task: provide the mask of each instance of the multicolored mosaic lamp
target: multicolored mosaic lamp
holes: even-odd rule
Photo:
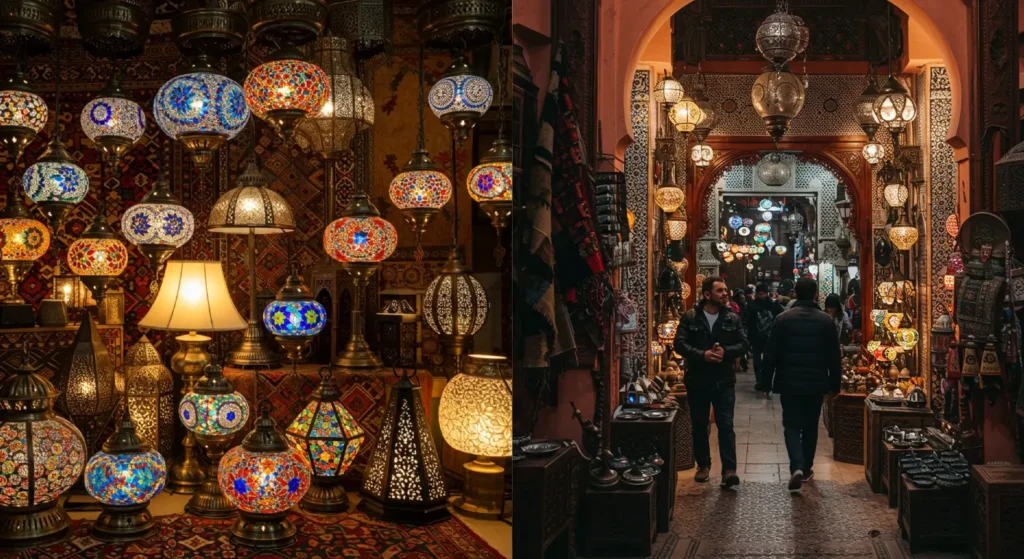
[[[240,517],[230,528],[232,542],[259,548],[274,548],[288,546],[295,541],[296,528],[286,516],[288,510],[300,501],[309,489],[311,481],[311,467],[306,455],[300,450],[289,445],[270,416],[270,404],[265,400],[260,407],[261,415],[256,421],[255,427],[245,438],[242,445],[232,449],[224,456],[218,476],[220,487],[229,500],[241,511]]]
[[[128,265],[128,251],[123,242],[116,238],[106,221],[104,204],[102,202],[93,221],[83,234],[69,246],[67,258],[69,266],[74,273],[80,276],[82,281],[90,290],[97,303],[101,303],[107,291]]]
[[[19,65],[0,87],[0,144],[4,145],[12,157],[13,162],[17,163],[25,149],[45,126],[48,119],[49,111],[44,99],[32,90]]]
[[[173,456],[175,417],[174,380],[170,371],[163,363],[160,354],[144,333],[125,353],[124,364],[126,383],[126,397],[129,416],[135,424],[140,437],[147,442],[167,460],[171,460]]]
[[[319,66],[304,61],[300,52],[295,47],[285,47],[265,63],[255,68],[247,77],[244,83],[244,98],[253,114],[269,123],[287,140],[293,137],[296,126],[300,119],[316,115],[329,100],[331,91],[327,76]]]
[[[140,105],[128,97],[121,87],[117,71],[115,72],[100,95],[85,106],[81,114],[80,121],[83,130],[87,137],[94,142],[102,153],[104,161],[113,164],[119,162],[124,153],[141,138],[145,131],[146,121],[144,111]]]
[[[7,207],[0,216],[0,234],[4,242],[0,245],[0,263],[5,271],[6,278],[10,286],[10,293],[4,304],[23,304],[24,302],[19,293],[18,287],[36,261],[45,254],[49,247],[51,238],[47,227],[41,222],[30,217],[21,195],[15,187],[9,194]]]
[[[321,383],[313,393],[310,401],[286,430],[286,435],[291,444],[307,456],[312,466],[312,481],[309,490],[300,502],[301,507],[313,513],[340,513],[348,510],[348,498],[340,479],[351,466],[365,438],[365,432],[341,401],[341,395],[330,381],[330,368],[324,366],[320,371]]]
[[[190,499],[186,507],[189,513],[205,518],[224,518],[236,516],[237,511],[233,503],[224,495],[218,482],[220,464],[236,433],[243,429],[249,417],[249,405],[245,398],[235,390],[231,382],[224,376],[222,367],[215,363],[206,367],[204,376],[200,378],[192,392],[185,395],[179,405],[179,416],[184,426],[195,435],[195,439],[204,449],[209,459],[205,478],[200,488]]]
[[[59,496],[69,490],[82,473],[86,458],[86,443],[80,431],[68,421],[55,415],[52,402],[58,395],[56,388],[38,373],[39,368],[30,363],[25,344],[24,361],[0,386],[0,482],[3,486],[0,496],[0,540],[4,547],[19,547],[38,546],[62,539],[69,529],[70,519],[58,501]]]
[[[491,218],[492,224],[499,234],[509,223],[512,211],[512,146],[508,139],[499,136],[486,154],[481,158],[480,163],[471,170],[467,178],[467,187],[471,198],[479,203],[481,209]]]
[[[170,258],[176,249],[189,241],[195,231],[195,221],[192,213],[180,201],[174,193],[170,183],[167,179],[168,160],[161,167],[159,177],[152,190],[143,197],[141,201],[125,211],[121,219],[121,230],[127,240],[137,246],[142,254],[146,256],[156,271]]]
[[[139,540],[151,534],[155,525],[152,515],[148,509],[149,501],[163,490],[167,476],[167,466],[164,458],[136,434],[136,426],[130,418],[122,421],[118,429],[103,445],[102,450],[90,459],[85,469],[84,482],[87,492],[102,504],[102,512],[94,523],[90,533],[100,541],[119,542]]]
[[[476,123],[489,109],[493,99],[493,89],[488,81],[474,72],[463,56],[457,56],[441,78],[431,87],[428,99],[431,110],[439,118],[443,125],[451,131],[460,143],[465,140]]]
[[[89,189],[89,178],[86,172],[78,166],[67,151],[58,134],[55,134],[49,143],[47,151],[32,165],[27,169],[22,179],[24,191],[49,219],[51,227],[56,232],[71,209],[85,198]]]
[[[263,315],[263,323],[285,351],[287,358],[294,363],[298,360],[311,341],[325,327],[327,317],[325,308],[313,298],[312,294],[299,275],[296,269],[288,278],[284,286],[278,291],[276,299],[266,306]]]

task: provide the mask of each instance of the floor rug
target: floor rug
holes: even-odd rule
[[[298,530],[296,543],[289,547],[277,550],[258,550],[231,543],[228,529],[232,521],[205,520],[189,515],[174,515],[157,517],[154,535],[140,541],[122,544],[103,543],[91,537],[89,532],[92,522],[87,520],[74,520],[72,533],[62,541],[48,546],[12,552],[0,552],[1,559],[106,559],[110,558],[143,559],[294,559],[503,559],[500,555],[456,518],[428,526],[411,526],[380,522],[357,512],[334,516],[290,515]]]

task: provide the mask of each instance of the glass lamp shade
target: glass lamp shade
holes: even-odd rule
[[[652,93],[655,102],[665,104],[674,104],[680,101],[685,93],[682,84],[672,76],[666,73],[656,84]]]
[[[85,468],[84,483],[89,494],[103,504],[117,506],[129,506],[148,502],[162,490],[166,481],[167,469],[164,457],[156,451],[148,450],[143,452],[134,452],[113,454],[101,451],[92,457]]]
[[[287,301],[275,300],[265,308],[263,316],[264,323],[270,333],[276,336],[283,336],[287,337],[296,336],[314,336],[322,330],[326,322],[326,312],[323,306],[315,300],[301,301]]]
[[[691,159],[697,167],[708,167],[711,163],[714,157],[714,151],[712,147],[705,143],[697,143],[691,149]]]
[[[136,245],[150,244],[161,245],[177,248],[188,242],[194,233],[195,227],[193,214],[184,206],[172,204],[146,203],[135,204],[123,214],[121,221],[122,232],[127,240]]]
[[[0,233],[5,241],[0,247],[0,254],[4,261],[22,261],[29,262],[37,260],[48,251],[51,238],[47,227],[41,222],[34,219],[20,218],[0,218]]]
[[[904,314],[902,313],[888,313],[884,314],[883,323],[885,327],[889,332],[894,333],[901,327]]]
[[[513,181],[512,172],[511,146],[507,139],[499,138],[485,155],[481,159],[481,163],[472,169],[467,178],[467,187],[471,198],[479,203],[498,202],[511,202]]]
[[[862,147],[862,155],[867,162],[871,165],[877,165],[883,161],[886,153],[883,145],[873,141],[870,141]]]
[[[471,273],[457,254],[453,254],[442,270],[428,286],[424,295],[422,314],[428,326],[438,335],[451,337],[456,336],[472,336],[482,327],[486,320],[490,305],[485,291],[480,283]]]
[[[906,351],[910,351],[914,349],[919,341],[919,334],[917,330],[912,328],[900,328],[895,333],[895,339],[902,349]]]
[[[212,161],[212,155],[224,142],[233,138],[243,129],[251,115],[241,86],[231,78],[212,72],[195,72],[181,75],[171,79],[160,88],[153,100],[153,113],[157,124],[164,133],[176,140],[180,140],[199,166],[208,167]]]
[[[43,98],[33,92],[13,89],[0,90],[0,127],[16,127],[28,129],[36,134],[44,128],[48,119],[48,108]]]
[[[683,205],[685,201],[685,194],[683,190],[677,186],[673,185],[660,186],[656,191],[654,197],[656,205],[666,213],[671,213],[675,211]]]
[[[85,198],[89,188],[89,178],[86,172],[75,163],[59,140],[55,137],[50,143],[47,151],[32,165],[26,170],[22,178],[22,183],[25,193],[36,203],[46,203],[53,202],[71,204],[77,204]]]
[[[321,373],[322,379],[321,385],[314,392],[310,401],[288,427],[285,434],[290,443],[307,457],[312,467],[312,476],[339,478],[349,470],[365,439],[365,432],[348,410],[340,402],[340,395],[330,382],[328,369],[324,368]]]
[[[952,274],[947,271],[943,278],[943,282],[944,286],[947,291],[954,291],[955,289],[956,276]]]
[[[324,248],[328,255],[340,262],[362,262],[367,263],[380,262],[391,256],[397,246],[397,231],[387,220],[376,216],[347,216],[338,219],[328,225],[324,233]]]
[[[276,428],[274,421],[270,418],[268,406],[257,421],[256,426],[246,437],[242,445],[230,449],[221,460],[217,483],[229,501],[244,513],[270,515],[283,512],[297,504],[309,488],[311,479],[311,468],[307,457],[297,448],[290,446]]]
[[[295,230],[296,224],[293,212],[283,197],[272,189],[265,187],[266,179],[251,159],[246,169],[237,180],[239,185],[220,196],[210,211],[208,229],[212,232],[234,234],[247,234],[251,231],[256,234],[268,234],[285,233]]]
[[[750,231],[749,227],[743,226],[738,229],[738,234],[741,236],[745,237],[750,235]],[[744,250],[745,253],[749,251],[749,247],[744,246],[746,247],[743,248],[748,250]]]
[[[163,363],[160,354],[144,334],[138,341],[129,348],[124,357],[124,364],[126,380],[126,396],[129,416],[135,424],[138,435],[167,459],[173,456],[175,414],[175,401],[174,382],[171,372]]]
[[[505,378],[511,379],[511,370],[502,357],[471,355],[466,372],[458,374],[446,385],[440,399],[438,411],[438,420],[443,439],[455,449],[472,455],[492,457],[509,457],[512,452],[512,401],[511,388]]]
[[[0,479],[4,485],[0,495],[0,507],[22,508],[55,502],[58,497],[72,487],[83,471],[86,454],[86,443],[81,433],[71,422],[50,413],[48,418],[30,420],[13,418],[11,412],[18,411],[5,406],[7,419],[0,423],[0,452],[4,457]],[[33,451],[29,452],[31,438]]]
[[[870,76],[868,85],[858,98],[854,107],[854,116],[858,123],[870,140],[879,126],[880,123],[877,115],[874,110],[874,102],[879,95],[874,76]]]
[[[898,180],[889,183],[884,187],[883,194],[886,201],[890,207],[900,207],[905,204],[909,196],[909,190],[907,186]]]
[[[903,85],[894,76],[890,76],[873,104],[873,110],[878,119],[880,124],[885,126],[892,132],[897,133],[916,118],[917,111],[915,103]]]
[[[700,109],[694,100],[688,97],[685,97],[671,107],[668,114],[670,121],[678,132],[691,133],[700,121],[702,116]]]
[[[231,435],[241,430],[245,425],[249,417],[250,412],[248,403],[244,397],[236,391],[222,394],[203,394],[192,391],[185,395],[179,405],[179,417],[186,428],[199,435],[216,436]]]
[[[299,146],[322,153],[332,153],[347,149],[353,136],[359,131],[373,126],[375,114],[374,101],[370,92],[358,76],[355,70],[352,52],[347,47],[347,40],[325,33],[314,43],[312,61],[324,71],[328,79],[329,94],[327,102],[323,104],[318,113],[305,119],[298,125],[296,139]]]
[[[491,105],[493,98],[493,91],[489,81],[475,74],[463,57],[457,57],[441,79],[436,82],[430,89],[427,99],[430,109],[440,120],[444,126],[461,138],[467,137],[468,131],[474,127],[477,120],[485,114]]]
[[[784,160],[780,154],[773,152],[762,158],[757,167],[757,175],[759,180],[764,184],[768,186],[781,186],[787,184],[792,177],[792,170],[789,164]]]
[[[410,169],[404,170],[392,180],[389,189],[390,200],[401,210],[416,209],[439,209],[445,205],[451,197],[453,188],[452,183],[445,174],[438,169]]]
[[[789,122],[800,112],[805,102],[806,94],[804,86],[800,78],[789,72],[772,70],[763,73],[757,78],[751,91],[751,98],[754,109],[765,123],[769,135],[777,142],[784,134],[788,127]]]
[[[900,250],[910,250],[917,241],[919,237],[919,233],[917,229],[908,223],[904,219],[892,227],[889,232],[889,236],[890,240],[895,247]]]
[[[72,243],[68,249],[68,265],[74,273],[80,276],[118,276],[127,268],[128,258],[128,251],[123,242],[115,238],[79,238]]]
[[[788,250],[786,246],[782,245],[779,245],[775,247],[775,249],[776,253],[780,256],[782,256],[786,254]]]
[[[950,214],[945,221],[945,230],[947,234],[954,238],[958,237],[959,229],[959,222],[957,214]]]
[[[676,212],[665,221],[665,231],[670,241],[679,241],[686,237],[685,236],[687,231],[687,222],[684,215],[674,216],[680,212]]]
[[[299,118],[314,116],[321,110],[330,98],[330,87],[327,76],[319,66],[297,59],[287,58],[267,62],[254,69],[247,77],[244,83],[244,96],[246,103],[254,115],[271,123],[278,131],[288,135]]]
[[[146,124],[145,115],[141,106],[130,98],[102,96],[89,102],[84,108],[81,114],[80,123],[83,131],[90,140],[99,143],[106,140],[120,141],[130,146],[135,143],[144,135]]]

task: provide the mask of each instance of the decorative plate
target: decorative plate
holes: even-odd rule
[[[640,418],[641,414],[638,410],[622,410],[616,414],[615,418],[621,420],[628,420],[626,421],[636,420]]]
[[[648,420],[660,420],[665,419],[670,416],[670,412],[663,410],[650,410],[643,412],[642,417]]]
[[[532,457],[537,457],[550,456],[559,450],[563,446],[559,443],[548,441],[542,441],[521,446],[523,453]]]

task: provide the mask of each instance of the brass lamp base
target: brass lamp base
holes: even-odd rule
[[[47,217],[52,230],[55,235],[74,205],[70,202],[50,201],[42,201],[37,203]]]
[[[185,380],[181,395],[191,392],[207,365],[212,363],[212,357],[206,348],[213,338],[192,333],[174,338],[179,342],[179,350],[171,357],[171,369]],[[197,445],[194,434],[189,431],[183,440],[182,445],[184,449],[183,454],[169,470],[168,489],[179,494],[193,494],[198,490],[205,477],[203,468],[198,460]]]
[[[211,170],[214,153],[226,142],[226,137],[218,134],[207,133],[180,134],[177,139],[181,141],[186,151],[189,153],[194,164],[198,169],[205,170]]]
[[[507,227],[511,219],[512,211],[512,201],[484,201],[479,203],[480,207],[491,219],[492,225],[499,233]]]
[[[100,276],[81,276],[81,280],[91,292],[95,301],[99,304],[102,302],[108,289],[116,282],[116,277],[112,276]]]
[[[471,516],[494,517],[502,514],[504,505],[504,469],[489,459],[481,456],[475,460],[464,465],[466,471],[464,491],[462,495],[453,499],[451,505],[461,512]]]
[[[211,436],[195,434],[196,441],[205,449],[210,462],[207,468],[205,478],[199,490],[193,494],[186,506],[186,511],[201,518],[216,519],[230,518],[238,515],[238,510],[227,498],[220,489],[218,481],[219,463],[224,454],[230,446],[233,439],[233,435]]]
[[[279,548],[289,546],[295,542],[296,528],[286,517],[288,511],[272,514],[259,514],[242,511],[239,518],[230,529],[232,542],[258,548]]]
[[[379,263],[345,262],[341,266],[351,278],[355,288],[355,294],[351,316],[351,335],[342,354],[336,357],[333,362],[337,366],[348,369],[377,369],[383,366],[382,362],[369,346],[363,333],[363,318],[362,307],[365,288],[370,278],[379,267]]]
[[[427,225],[438,212],[438,209],[426,208],[409,208],[402,211],[406,222],[410,225],[411,230],[415,234],[417,239],[421,237]]]
[[[313,476],[309,489],[300,502],[300,507],[307,512],[325,514],[334,514],[346,512],[349,508],[349,501],[344,487],[341,483],[341,479],[336,477]]]
[[[101,541],[108,542],[125,542],[138,540],[147,537],[153,530],[155,523],[148,508],[149,502],[127,506],[118,506],[102,505],[103,511],[94,523],[91,532],[92,536]]]
[[[276,355],[268,348],[263,339],[263,335],[258,323],[250,318],[240,345],[230,353],[227,359],[227,363],[243,367],[275,367],[279,365],[279,361]]]
[[[62,507],[55,501],[42,505],[23,508],[0,507],[0,548],[8,549],[40,546],[60,540],[67,534],[70,524],[70,518]]]
[[[276,109],[268,112],[266,116],[268,121],[272,126],[286,141],[290,141],[294,138],[295,128],[299,121],[307,115],[303,110],[297,109]]]
[[[138,247],[140,251],[149,261],[154,271],[159,270],[162,265],[170,258],[175,251],[176,247],[167,245],[153,244],[140,244]]]
[[[334,359],[333,363],[340,367],[350,369],[377,369],[383,366],[381,359],[372,351],[362,334],[357,335],[353,334],[345,347],[343,353]]]

